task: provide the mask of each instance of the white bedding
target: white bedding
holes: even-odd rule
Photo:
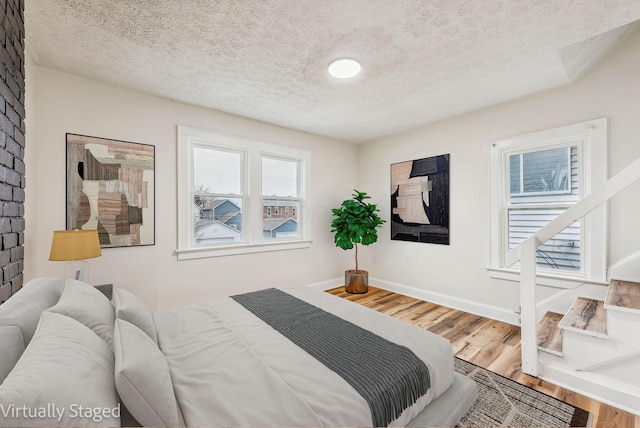
[[[187,426],[371,426],[371,414],[367,403],[348,383],[230,298],[154,314],[159,345],[169,365],[177,401]],[[453,355],[451,345],[447,340],[407,323],[328,294],[307,288],[285,290],[290,294],[371,331],[388,340],[408,347],[427,364],[431,377],[431,389],[390,425],[396,426],[406,425],[428,404],[449,388],[453,380]]]

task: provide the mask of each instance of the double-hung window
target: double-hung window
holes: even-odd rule
[[[298,227],[299,221],[297,215],[290,215],[290,207],[294,213],[301,203],[300,182],[300,174],[301,168],[299,159],[282,157],[275,155],[263,154],[261,158],[262,182],[262,204],[271,215],[263,218],[263,236],[265,240],[280,240],[300,237]]]
[[[605,118],[592,121],[516,137],[493,143],[491,151],[491,202],[492,212],[490,273],[495,277],[507,279],[517,279],[518,264],[510,267],[504,265],[505,254],[577,202],[592,189],[606,180],[607,124]],[[605,278],[606,256],[606,208],[599,208],[591,214],[577,221],[538,248],[536,255],[537,270],[540,277],[554,283],[565,280],[602,282]]]
[[[310,246],[310,228],[305,216],[309,201],[308,187],[311,156],[309,151],[185,127],[178,126],[178,260],[276,250],[303,248]]]

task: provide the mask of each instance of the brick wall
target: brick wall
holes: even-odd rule
[[[0,20],[2,20],[2,32],[0,32],[0,270],[0,304],[22,287],[23,279],[24,239],[25,219],[24,221],[25,179],[24,149],[25,143],[24,106],[25,102],[24,35],[24,0],[0,0]]]

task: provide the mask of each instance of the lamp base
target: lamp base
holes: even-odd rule
[[[87,282],[88,272],[88,262],[82,260],[77,261],[73,261],[65,263],[65,278],[78,280],[80,281]]]

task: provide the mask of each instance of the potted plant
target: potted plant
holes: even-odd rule
[[[360,192],[355,189],[351,199],[343,201],[340,208],[332,209],[333,219],[331,224],[332,230],[335,234],[334,239],[336,246],[348,251],[355,247],[355,270],[345,270],[345,291],[352,293],[366,293],[368,289],[368,272],[359,269],[358,258],[358,244],[367,246],[376,242],[378,238],[377,229],[386,221],[378,216],[378,206],[364,201],[371,198],[364,192]]]

